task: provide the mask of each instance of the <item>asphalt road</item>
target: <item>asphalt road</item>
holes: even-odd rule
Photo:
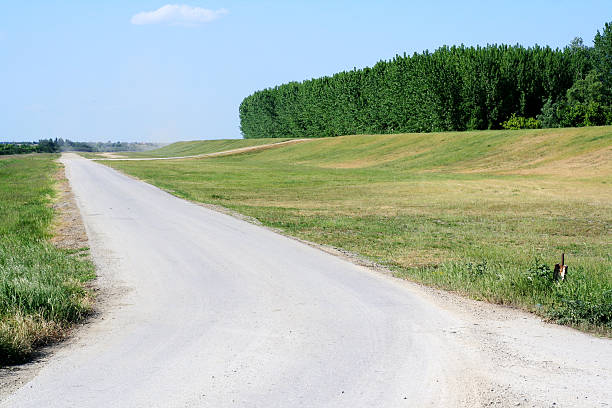
[[[612,342],[553,325],[517,311],[458,298],[378,273],[248,222],[178,199],[156,188],[76,155],[64,155],[63,160],[91,241],[92,255],[99,268],[100,314],[54,351],[37,375],[2,402],[1,407],[357,407],[554,406],[599,407],[612,405]]]

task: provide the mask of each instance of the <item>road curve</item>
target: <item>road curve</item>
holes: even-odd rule
[[[389,407],[560,406],[600,407],[611,403],[612,342],[544,323],[524,313],[461,299],[376,273],[274,232],[185,201],[102,165],[71,154],[62,158],[85,223],[100,276],[101,315],[77,332],[71,341],[56,350],[35,377],[2,402],[1,407]]]

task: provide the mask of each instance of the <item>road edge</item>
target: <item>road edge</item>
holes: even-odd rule
[[[91,292],[92,311],[86,318],[68,328],[62,338],[41,347],[35,351],[30,360],[20,364],[0,367],[0,402],[4,401],[11,395],[31,381],[55,354],[57,350],[70,346],[85,327],[101,318],[104,313],[104,296],[100,296],[102,288],[99,281],[99,267],[94,261],[91,252],[87,252],[87,258],[93,262],[95,267],[96,277],[84,284],[85,288]],[[85,247],[90,248],[90,238],[83,220],[82,211],[74,194],[71,183],[66,174],[66,167],[60,157],[54,160],[58,164],[57,172],[51,176],[55,181],[54,188],[56,194],[52,201],[52,206],[55,212],[54,218],[51,224],[52,236],[49,240],[54,246],[65,249],[76,250]]]
[[[255,218],[217,204],[203,203],[179,196],[171,189],[167,190],[132,175],[110,166],[105,166],[127,177],[147,184],[174,197],[213,211],[218,212],[255,225],[293,240],[304,244],[344,260],[375,274],[400,284],[409,289],[413,293],[424,297],[431,302],[447,310],[466,316],[473,316],[476,308],[480,314],[490,317],[522,319],[529,318],[536,320],[541,324],[570,332],[580,333],[594,338],[605,339],[612,339],[599,333],[582,330],[578,328],[548,321],[542,317],[516,306],[492,303],[484,300],[477,300],[464,295],[459,292],[446,290],[426,285],[408,278],[397,276],[397,273],[386,266],[360,255],[341,248],[309,241],[289,234],[281,229],[267,226]],[[102,161],[94,160],[97,162],[104,165]]]

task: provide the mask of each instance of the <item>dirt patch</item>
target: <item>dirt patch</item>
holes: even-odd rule
[[[99,153],[100,156],[102,156],[106,158],[112,158],[110,159],[118,158],[116,159],[126,158],[126,156],[109,152],[105,152],[103,153]]]
[[[65,171],[63,165],[55,176],[57,181],[56,186],[57,195],[53,205],[56,215],[53,226],[53,236],[50,241],[57,247],[65,249],[80,249],[88,246],[88,239],[82,219],[69,183],[65,175]]]
[[[612,156],[612,148],[604,148],[572,157],[568,159],[561,159],[550,161],[539,167],[519,169],[508,173],[512,174],[543,175],[554,175],[566,177],[605,177],[611,174],[612,170],[612,162],[610,159]]]
[[[197,155],[203,157],[212,157],[232,155],[251,152],[256,151],[266,150],[282,146],[304,142],[314,140],[312,139],[294,139],[287,141],[281,142],[262,145],[252,146],[241,148],[218,152],[208,153],[209,154]]]

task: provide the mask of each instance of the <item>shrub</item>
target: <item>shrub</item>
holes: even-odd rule
[[[513,130],[524,129],[538,129],[542,127],[541,121],[534,118],[526,118],[521,116],[517,116],[513,113],[511,117],[506,121],[500,124],[505,129]]]

